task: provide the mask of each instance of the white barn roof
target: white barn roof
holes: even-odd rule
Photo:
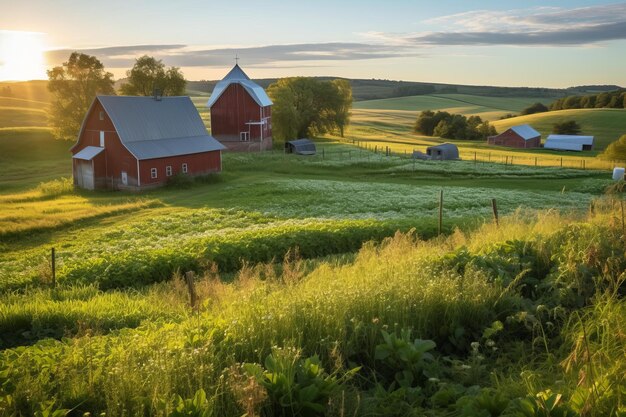
[[[523,124],[525,125],[520,125],[511,127],[510,129],[512,130],[525,140],[529,140],[542,135],[528,124]]]
[[[163,97],[159,100],[149,97],[125,96],[97,96],[96,100],[99,100],[112,122],[121,141],[132,154],[139,160],[198,153],[226,149],[223,145],[209,135],[199,114],[189,97]]]
[[[212,107],[227,88],[232,84],[240,84],[249,94],[258,105],[263,107],[270,106],[273,104],[264,89],[250,79],[237,64],[221,81],[219,81],[216,85],[207,103],[207,107]]]

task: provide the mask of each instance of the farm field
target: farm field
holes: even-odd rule
[[[423,105],[424,109],[437,109],[425,95],[400,99],[376,100],[355,103],[351,125],[345,137],[349,142],[354,141],[369,149],[385,150],[388,146],[391,151],[402,155],[411,153],[415,150],[425,151],[427,146],[444,142],[454,143],[459,147],[461,159],[478,161],[520,164],[534,166],[559,166],[575,168],[613,169],[615,162],[602,160],[595,157],[603,148],[626,132],[626,111],[617,109],[584,109],[559,111],[492,121],[497,130],[501,132],[514,125],[528,123],[537,128],[545,138],[550,132],[553,124],[565,120],[575,119],[581,124],[584,134],[596,135],[597,151],[580,153],[550,151],[541,149],[531,150],[492,147],[483,142],[455,141],[417,135],[411,131],[419,111],[401,110],[410,106],[394,105],[396,100],[412,103],[412,99],[419,99],[414,103]],[[460,109],[441,108],[447,111],[459,111],[466,115],[485,115],[485,108],[469,107],[464,110]],[[466,96],[465,100],[473,100],[477,103],[494,100],[505,103],[506,99],[496,98],[485,101],[483,97]]]
[[[536,102],[547,104],[554,100],[544,97],[492,97],[464,94],[438,94],[434,95],[424,95],[354,102],[354,110],[395,110],[415,112],[426,110],[438,110],[467,115],[477,115],[486,120],[496,120],[507,113],[518,113],[525,108]]]
[[[71,187],[69,142],[54,141],[46,127],[11,126],[0,130],[0,163],[7,174],[0,178],[0,415],[101,415],[337,415],[385,416],[390,415],[481,415],[491,409],[508,416],[530,409],[538,415],[550,404],[562,414],[592,409],[599,416],[625,408],[622,392],[603,388],[623,385],[625,372],[622,285],[624,264],[623,230],[617,198],[603,193],[612,182],[606,171],[577,169],[576,160],[566,160],[565,168],[466,161],[412,161],[402,151],[434,142],[430,139],[405,137],[413,116],[406,110],[357,110],[347,139],[317,138],[318,155],[305,158],[276,151],[257,154],[224,154],[222,174],[139,194],[77,191]],[[184,272],[195,271],[195,288],[199,301],[191,309]],[[438,236],[439,191],[443,190],[443,234]],[[397,153],[388,157],[363,146],[391,146]],[[206,97],[192,98],[207,122]],[[581,384],[578,375],[591,369],[596,379]],[[499,227],[492,220],[492,198],[498,202]],[[53,246],[56,253],[54,286],[49,252]],[[521,157],[526,154],[504,151],[491,157]],[[595,335],[582,346],[581,335]],[[598,355],[583,360],[590,348]]]
[[[597,149],[604,149],[610,143],[618,139],[622,134],[626,133],[626,109],[571,109],[535,114],[497,121],[493,123],[498,131],[503,131],[515,124],[530,124],[541,133],[544,138],[551,133],[551,129],[554,124],[570,120],[576,120],[581,127],[581,134],[595,136]]]

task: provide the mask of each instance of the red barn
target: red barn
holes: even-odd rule
[[[541,143],[541,134],[525,123],[524,125],[514,126],[508,129],[504,132],[498,135],[488,137],[488,144],[490,145],[503,146],[517,148],[533,148],[540,147]]]
[[[207,103],[211,116],[211,134],[230,150],[239,151],[257,151],[271,149],[272,145],[271,114],[272,102],[262,88],[251,80],[237,64],[233,69],[220,81],[216,85]]]
[[[73,169],[74,185],[88,189],[126,189],[137,190],[162,185],[173,175],[180,173],[192,175],[199,175],[221,171],[221,150],[226,148],[209,135],[199,114],[189,97],[154,97],[97,96],[86,115],[76,143],[70,150],[73,155]]]

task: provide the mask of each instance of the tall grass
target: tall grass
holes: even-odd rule
[[[211,397],[205,407],[216,415],[240,415],[244,412],[235,398],[242,391],[232,370],[242,362],[263,364],[268,355],[293,348],[299,358],[318,354],[326,371],[361,366],[358,377],[324,408],[331,415],[356,415],[383,414],[384,404],[418,414],[428,408],[433,415],[479,415],[487,410],[512,413],[527,409],[539,416],[549,402],[561,412],[576,412],[588,415],[615,415],[623,406],[623,325],[623,280],[617,272],[625,261],[620,225],[605,221],[613,212],[596,213],[591,218],[567,217],[551,212],[533,216],[523,213],[503,219],[499,227],[490,222],[474,233],[458,233],[424,242],[411,234],[398,234],[379,245],[366,245],[349,265],[325,262],[310,271],[291,253],[278,269],[274,264],[243,267],[231,284],[218,279],[214,273],[198,282],[202,307],[179,323],[145,322],[139,327],[101,336],[86,335],[58,342],[42,341],[31,347],[5,350],[0,355],[0,393],[6,413],[34,413],[39,405],[54,399],[56,407],[114,415],[167,415],[174,411],[176,394],[190,399],[201,389]],[[419,348],[421,338],[436,342],[435,357],[425,381],[402,387],[388,382],[378,347],[394,339],[400,353]],[[607,284],[590,294],[585,289],[603,281]],[[515,383],[515,389],[498,382],[506,379]],[[529,367],[536,376],[530,384]],[[500,379],[489,380],[490,372]],[[417,340],[406,338],[409,331]]]

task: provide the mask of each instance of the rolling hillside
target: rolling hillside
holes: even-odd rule
[[[626,134],[626,110],[622,109],[573,109],[569,110],[556,111],[518,117],[496,121],[493,123],[499,133],[512,126],[522,124],[530,124],[541,133],[544,139],[552,132],[552,126],[556,123],[571,120],[578,122],[582,129],[582,134],[588,135],[592,135],[596,137],[596,149],[603,149],[610,143],[618,139],[621,135]]]
[[[551,99],[543,97],[492,97],[464,94],[440,94],[436,95],[423,95],[376,100],[363,101],[354,103],[354,108],[360,110],[393,110],[408,111],[439,110],[468,115],[478,115],[487,120],[497,120],[508,113],[517,113],[535,102],[550,103]]]

